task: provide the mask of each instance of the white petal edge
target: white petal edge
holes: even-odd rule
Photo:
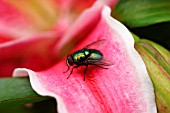
[[[145,84],[141,84],[144,86],[142,86],[145,91],[143,92],[146,92],[146,96],[147,100],[146,99],[148,105],[147,106],[149,107],[147,107],[150,111],[146,110],[148,111],[145,113],[157,113],[157,110],[155,101],[155,97],[154,92],[153,85],[147,72],[146,67],[141,57],[135,49],[134,46],[134,41],[133,37],[127,28],[122,24],[121,23],[110,16],[111,11],[109,7],[105,6],[104,10],[102,12],[102,17],[104,17],[110,28],[117,32],[120,36],[124,42],[127,50],[128,55],[130,58],[134,58],[131,60],[134,61],[136,66],[135,67],[140,75],[140,80]]]
[[[33,89],[34,90],[40,95],[44,96],[48,96],[53,97],[57,100],[57,107],[58,113],[68,113],[67,109],[65,107],[64,103],[61,98],[57,95],[53,93],[50,92],[42,87],[43,85],[39,80],[36,75],[36,73],[31,70],[24,68],[18,68],[14,70],[13,75],[15,77],[21,77],[30,75],[29,76],[31,85]]]

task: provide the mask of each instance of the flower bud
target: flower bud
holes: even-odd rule
[[[135,44],[135,48],[141,56],[145,64],[149,75],[151,79],[154,86],[155,95],[156,99],[157,108],[159,113],[170,113],[170,95],[169,97],[170,89],[170,52],[164,48],[157,44],[153,42],[143,39],[139,40],[136,36],[135,39],[136,40],[137,40]]]

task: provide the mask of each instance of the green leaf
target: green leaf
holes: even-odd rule
[[[137,27],[150,25],[158,23],[166,22],[170,21],[170,0],[120,0],[115,7],[112,12],[112,16],[118,19],[118,20],[131,27]]]
[[[0,79],[0,108],[3,107],[7,107],[19,105],[30,103],[36,102],[44,100],[49,99],[49,97],[43,97],[39,95],[35,92],[33,90],[30,85],[29,79],[27,78],[3,78],[5,79]]]
[[[52,99],[45,100],[40,102],[32,103],[34,104],[24,105],[20,105],[11,107],[10,105],[10,109],[6,107],[7,108],[0,108],[0,113],[56,113],[56,108],[57,110],[56,105],[56,101],[53,97]]]

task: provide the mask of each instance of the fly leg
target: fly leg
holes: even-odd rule
[[[66,73],[70,68],[70,66],[68,66],[68,69],[62,73]]]
[[[76,65],[78,66],[74,66],[71,71],[68,77],[66,78],[68,79],[72,73],[74,68],[78,68],[80,66]]]
[[[85,80],[86,73],[88,66],[89,65],[85,65],[86,67],[84,71],[84,82]]]

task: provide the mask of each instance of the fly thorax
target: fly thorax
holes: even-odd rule
[[[89,50],[85,50],[84,53],[87,57],[90,53]]]
[[[74,57],[75,62],[83,60],[85,58],[85,54],[82,52],[74,54],[73,59]]]

